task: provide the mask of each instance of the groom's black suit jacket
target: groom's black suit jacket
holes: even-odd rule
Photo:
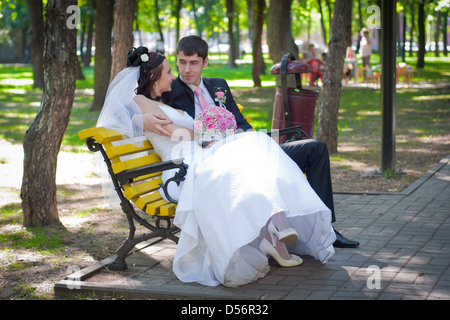
[[[225,79],[219,78],[209,78],[203,77],[203,83],[217,106],[219,102],[214,100],[216,99],[215,92],[220,91],[225,91],[226,93],[225,105],[228,110],[233,113],[237,123],[238,129],[241,129],[245,131],[252,128],[243,116],[236,104],[231,93],[231,91]],[[191,88],[188,87],[178,76],[177,79],[172,82],[172,90],[162,96],[164,102],[177,109],[184,110],[193,118],[195,118],[195,105],[194,94]]]

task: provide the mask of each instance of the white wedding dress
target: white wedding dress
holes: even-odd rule
[[[331,213],[312,189],[300,169],[267,134],[254,131],[231,136],[204,149],[195,141],[180,142],[149,132],[145,133],[154,147],[157,154],[164,160],[185,157],[184,161],[189,167],[186,179],[179,188],[171,182],[170,195],[179,199],[174,222],[181,230],[173,264],[173,271],[182,282],[196,282],[209,286],[223,285],[231,287],[247,284],[266,275],[269,270],[268,258],[259,251],[259,244],[264,234],[265,226],[269,218],[276,213],[284,211],[288,219],[289,225],[298,232],[298,239],[294,244],[286,246],[291,254],[310,255],[324,264],[334,253],[333,244],[335,240],[335,234],[331,225]],[[160,107],[174,123],[193,129],[193,119],[186,113],[181,113],[173,108],[162,105]],[[163,181],[172,175],[164,172]]]

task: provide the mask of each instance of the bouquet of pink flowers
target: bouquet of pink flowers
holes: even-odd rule
[[[194,121],[194,132],[195,138],[198,142],[204,146],[208,144],[213,141],[219,140],[227,136],[234,134],[237,127],[237,124],[234,116],[231,112],[224,108],[215,106],[211,106],[203,110]]]

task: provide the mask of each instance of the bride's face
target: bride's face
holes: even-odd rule
[[[163,64],[162,62],[163,67],[160,79],[159,79],[155,82],[153,86],[153,90],[154,92],[159,94],[164,92],[171,91],[171,84],[174,79],[175,81],[175,76],[172,74],[170,62],[169,63],[168,59],[164,59]]]

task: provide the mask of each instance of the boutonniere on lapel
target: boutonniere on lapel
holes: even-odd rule
[[[215,101],[218,101],[220,106],[224,108],[226,108],[225,104],[226,102],[226,95],[227,91],[220,87],[216,87],[214,88],[215,94]]]

